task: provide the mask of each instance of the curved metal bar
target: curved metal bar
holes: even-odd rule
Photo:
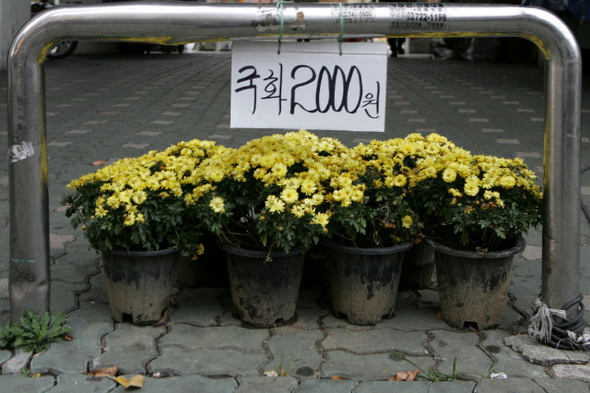
[[[10,267],[11,316],[16,320],[27,307],[41,312],[49,308],[49,232],[43,59],[54,42],[65,39],[103,41],[129,41],[174,44],[212,40],[278,36],[281,23],[275,4],[231,4],[149,3],[142,2],[63,7],[55,8],[40,14],[26,24],[13,41],[8,58],[9,100]],[[396,3],[366,5],[370,16],[365,23],[346,23],[345,36],[449,37],[456,36],[514,36],[526,38],[538,44],[548,59],[546,91],[546,115],[544,169],[545,222],[543,232],[543,301],[553,308],[558,308],[579,294],[579,273],[580,139],[581,63],[579,49],[574,36],[563,22],[553,14],[541,8],[503,5],[439,5],[440,23],[408,23],[409,15],[400,11]],[[298,4],[285,4],[283,10],[284,36],[338,36],[340,31],[338,6],[331,4]]]

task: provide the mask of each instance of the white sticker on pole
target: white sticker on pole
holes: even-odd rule
[[[337,42],[282,42],[280,55],[277,42],[234,41],[232,48],[231,95],[231,128],[265,128],[369,131],[384,131],[386,94],[387,60],[387,47],[385,43],[342,43],[342,56]]]

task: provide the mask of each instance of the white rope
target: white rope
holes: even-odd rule
[[[544,303],[542,302],[540,298],[537,298],[534,303],[533,310],[535,312],[531,319],[528,330],[528,334],[532,337],[542,342],[549,343],[551,340],[551,335],[553,328],[553,315],[566,319],[566,310],[551,309]]]
[[[552,336],[554,324],[553,317],[556,316],[564,320],[567,320],[567,315],[566,310],[552,309],[539,298],[537,298],[534,303],[533,309],[534,313],[530,321],[528,332],[529,335],[539,341],[551,344],[556,339]],[[584,329],[584,333],[580,334],[567,330],[566,330],[568,338],[562,338],[559,340],[567,340],[575,348],[586,348],[590,347],[590,332],[586,329]]]

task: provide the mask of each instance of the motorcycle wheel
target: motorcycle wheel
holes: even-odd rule
[[[48,52],[47,57],[51,59],[61,59],[65,58],[69,56],[76,50],[78,43],[77,41],[60,41]]]

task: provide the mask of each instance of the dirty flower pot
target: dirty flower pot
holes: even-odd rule
[[[161,318],[163,311],[167,308],[176,278],[177,265],[181,250],[175,249],[166,249],[155,251],[138,252],[132,251],[102,251],[102,258],[106,282],[106,286],[112,317],[116,322],[120,322],[129,317],[134,324],[148,324],[156,322]]]
[[[493,252],[489,252],[484,255],[476,252],[458,250],[447,247],[430,239],[426,240],[434,248],[436,269],[442,318],[450,326],[463,329],[467,323],[476,323],[478,329],[487,329],[499,326],[502,322],[504,314],[511,275],[512,264],[514,256],[523,251],[526,245],[523,237],[518,237],[513,241],[513,246],[505,250]]]
[[[328,268],[333,311],[336,317],[346,316],[349,323],[359,325],[376,325],[383,317],[392,318],[399,284],[404,252],[412,247],[414,243],[405,243],[397,246],[384,248],[361,248],[345,246],[326,239],[321,242],[330,252],[330,262]]]
[[[242,249],[223,243],[218,244],[226,252],[234,313],[244,322],[252,326],[265,328],[289,321],[294,317],[304,263],[304,254],[298,249],[292,249],[289,253],[281,252],[271,252],[270,257],[271,261],[267,261],[268,252]]]
[[[421,290],[426,289],[431,285],[434,268],[434,249],[427,242],[423,241],[404,253],[399,290],[400,291]]]

